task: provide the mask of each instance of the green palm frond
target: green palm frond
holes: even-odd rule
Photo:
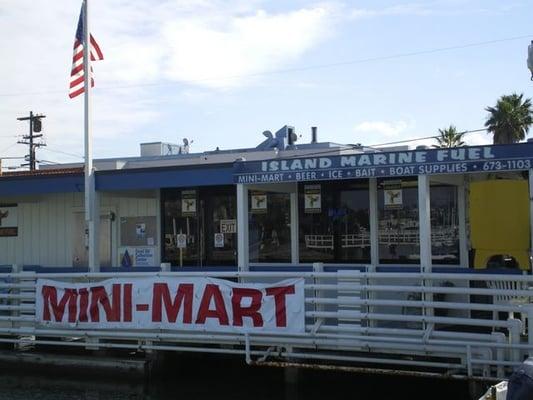
[[[486,107],[485,109],[489,114],[485,123],[488,132],[493,134],[493,140],[494,144],[498,144],[515,143],[525,139],[530,127],[533,123],[533,112],[531,99],[523,99],[523,94],[515,94],[501,96],[494,107]]]
[[[447,148],[460,147],[466,145],[462,140],[464,132],[458,132],[456,127],[453,125],[451,125],[447,128],[443,129],[439,129],[439,134],[440,136],[436,138],[437,141],[437,145],[433,145],[434,148]]]

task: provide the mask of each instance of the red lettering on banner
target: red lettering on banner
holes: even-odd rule
[[[66,305],[68,304],[68,322],[72,323],[76,321],[77,307],[77,300],[78,294],[76,289],[65,288],[63,296],[58,305],[57,298],[57,288],[52,286],[43,286],[42,291],[43,301],[44,299],[43,308],[43,321],[51,321],[50,306],[56,322],[61,322],[64,315]]]
[[[80,303],[79,317],[78,317],[80,322],[87,322],[88,320],[88,308],[89,300],[88,302],[89,294],[88,289],[86,288],[81,288],[83,289],[79,289]]]
[[[108,322],[120,322],[121,296],[121,284],[112,284],[112,301],[113,305],[111,306],[108,295],[104,286],[90,287],[91,295],[90,314],[92,322],[99,322],[99,310],[98,303],[100,303],[104,310],[107,323]]]
[[[247,317],[252,318],[254,328],[255,327],[263,327],[263,319],[259,311],[261,307],[262,293],[260,290],[248,288],[233,288],[232,300],[233,318],[233,326],[243,326],[243,317]],[[243,297],[247,297],[251,299],[251,304],[247,307],[242,307],[241,302]]]
[[[286,308],[286,296],[295,293],[295,288],[294,284],[289,286],[277,287],[266,288],[266,296],[274,296],[275,303],[276,325],[278,327],[287,327]]]
[[[207,284],[204,291],[201,301],[196,322],[197,324],[199,323],[204,324],[207,318],[217,318],[220,325],[229,325],[229,321],[222,294],[218,286],[214,284]],[[210,309],[211,299],[214,299],[215,306],[214,310]]]
[[[183,323],[192,324],[192,313],[194,284],[179,284],[178,286],[176,295],[173,302],[171,300],[168,284],[164,283],[155,283],[153,287],[152,322],[162,322],[162,302],[164,305],[166,315],[169,323],[175,323],[180,309],[183,303]]]
[[[130,283],[124,285],[124,289],[123,304],[124,322],[131,322],[132,320],[132,287],[134,286]]]

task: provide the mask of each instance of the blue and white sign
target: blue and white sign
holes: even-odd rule
[[[451,174],[459,174],[473,172],[489,172],[527,170],[533,167],[533,142],[508,145],[478,146],[454,148],[388,152],[364,153],[326,157],[322,156],[299,158],[290,158],[248,162],[236,162],[234,166],[234,182],[244,184],[256,184],[300,181],[333,180],[378,177],[400,177],[418,175]]]
[[[155,257],[154,248],[142,247],[144,248],[135,248],[135,256],[134,258],[135,262],[135,266],[146,266],[150,267],[155,265]]]

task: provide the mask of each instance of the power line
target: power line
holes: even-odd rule
[[[422,140],[433,139],[440,137],[440,135],[433,135],[435,136],[422,137],[413,139],[409,139],[400,141],[390,142],[371,145],[365,146],[366,147],[377,147],[381,146],[398,144],[405,143]],[[472,130],[468,130],[456,133],[458,134],[458,135],[477,132],[486,131],[486,128],[479,128],[481,129]]]
[[[349,148],[347,150],[355,149],[368,148],[373,148],[381,146],[412,142],[422,140],[435,139],[441,136],[439,135],[434,135],[432,136],[420,137],[393,142],[381,143],[372,145],[352,144],[348,144]],[[289,159],[305,157],[311,157],[321,155],[338,153],[339,147],[334,149],[330,149],[323,151],[319,151],[310,153],[287,156],[278,156],[277,159],[281,160],[285,159]],[[467,130],[457,133],[460,134],[465,134],[486,131],[486,128],[479,128],[481,129]]]
[[[49,145],[48,148],[44,149],[41,150],[43,150],[50,151],[48,152],[58,153],[70,156],[77,158],[84,159],[84,157],[78,154],[75,154],[62,151],[55,149],[57,150],[50,149]]]
[[[42,160],[37,160],[38,163],[42,164],[42,163],[54,165],[60,165],[60,163],[52,161],[45,160],[41,159]]]
[[[101,86],[99,90],[106,90],[121,89],[141,87],[151,87],[198,83],[210,81],[219,81],[250,77],[265,76],[279,74],[305,71],[310,70],[329,68],[395,59],[449,51],[468,48],[484,46],[499,43],[524,39],[533,37],[533,34],[524,35],[464,44],[410,52],[394,54],[389,56],[380,56],[347,61],[290,68],[275,70],[246,74],[235,75],[223,77],[210,77],[199,79],[189,80],[185,80],[177,82],[167,82],[145,83],[126,85],[119,85]],[[54,90],[50,91],[17,93],[0,93],[0,97],[10,97],[32,95],[44,95],[54,93],[64,93],[66,90]]]
[[[11,145],[2,150],[0,150],[0,154],[3,153],[13,147],[19,143],[15,143]],[[2,157],[0,158],[4,158],[6,157]]]

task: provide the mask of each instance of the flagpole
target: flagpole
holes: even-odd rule
[[[85,213],[86,228],[88,235],[86,244],[88,247],[88,263],[89,271],[94,272],[99,271],[99,257],[98,244],[99,244],[97,232],[99,217],[95,216],[97,209],[97,200],[95,190],[95,181],[92,154],[91,115],[91,103],[90,99],[91,87],[91,80],[90,33],[88,0],[83,0],[84,16],[83,54],[84,70],[84,136],[85,158],[84,174]]]

